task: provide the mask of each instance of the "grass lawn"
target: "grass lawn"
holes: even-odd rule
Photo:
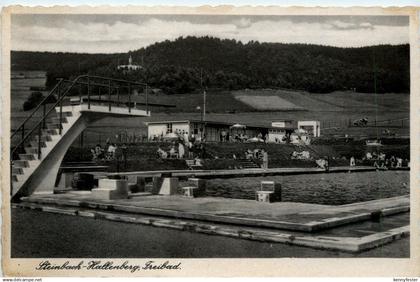
[[[278,96],[274,96],[248,95],[238,95],[234,97],[244,103],[259,110],[268,110],[266,111],[275,110],[283,110],[287,111],[294,110],[304,110],[304,108],[297,106],[293,103],[289,102],[289,101]]]
[[[315,94],[302,91],[286,90],[258,89],[260,90],[248,90],[207,92],[206,120],[269,126],[273,120],[289,119],[296,120],[321,120],[321,135],[329,135],[372,136],[381,135],[386,128],[399,136],[409,134],[409,121],[404,121],[404,128],[400,127],[401,121],[383,123],[383,128],[364,127],[354,128],[348,128],[348,123],[366,116],[370,121],[377,120],[393,120],[405,118],[409,118],[410,95],[392,93],[375,95],[371,93],[337,92],[322,94]],[[149,94],[149,101],[153,103],[174,104],[176,108],[151,107],[152,114],[151,118],[106,118],[94,124],[91,128],[87,129],[85,138],[90,139],[94,142],[108,138],[115,138],[115,135],[126,131],[130,134],[143,135],[147,133],[145,122],[151,121],[170,120],[201,119],[201,112],[196,106],[202,107],[203,97],[200,93],[193,94],[176,94],[172,95],[160,94]],[[24,79],[15,79],[11,80],[12,92],[11,106],[12,114],[12,128],[21,123],[30,112],[22,112],[23,103],[31,93],[30,86],[44,86],[45,78],[32,77]],[[145,96],[132,96],[132,101],[144,102]],[[24,74],[39,76],[40,72],[28,72]]]

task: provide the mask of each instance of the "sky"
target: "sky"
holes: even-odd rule
[[[251,40],[263,42],[298,43],[316,44],[343,47],[356,47],[383,44],[401,44],[408,43],[408,17],[402,16],[272,16],[188,15],[65,15],[43,14],[38,15],[24,14],[12,15],[12,50],[41,51],[81,52],[94,53],[114,53],[125,52],[138,49],[160,41],[171,40],[187,35],[202,36],[208,35],[216,37],[240,40],[245,43]]]
[[[146,5],[152,6],[155,5],[181,5],[186,6],[209,5],[269,5],[292,6],[304,6],[308,7],[323,6],[343,7],[360,6],[364,7],[381,6],[385,7],[390,6],[397,6],[401,7],[408,6],[419,6],[418,0],[368,0],[339,0],[284,0],[280,1],[276,0],[2,0],[0,6],[17,5],[34,6],[41,5],[45,6],[60,5],[69,5],[73,6],[82,5]]]

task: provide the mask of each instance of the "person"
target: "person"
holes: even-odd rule
[[[201,143],[199,148],[200,150],[200,155],[202,159],[203,157],[203,160],[206,156],[206,152],[205,147],[203,143]]]
[[[227,134],[225,130],[222,130],[221,133],[221,140],[222,142],[226,142],[227,141],[226,138]]]
[[[326,169],[326,168],[325,166],[326,162],[325,160],[321,158],[321,159],[316,160],[316,164],[322,169]]]
[[[185,131],[183,135],[184,143],[185,144],[187,144],[189,141],[189,137],[188,132]]]
[[[382,153],[380,153],[378,157],[380,161],[381,159],[383,162],[386,158],[386,154]]]
[[[329,170],[329,158],[327,155],[325,158],[324,166],[326,171],[328,172]]]
[[[92,157],[92,161],[96,161],[98,159],[95,149],[94,149],[89,150],[91,151]]]
[[[103,159],[103,150],[100,144],[97,144],[95,147],[94,152],[95,150],[96,159]]]
[[[158,159],[159,158],[166,159],[168,155],[167,152],[165,152],[159,145],[157,152]]]
[[[178,150],[178,155],[180,159],[184,158],[185,150],[184,145],[180,142],[179,141]]]
[[[175,158],[176,156],[175,146],[173,145],[172,145],[169,151],[169,154],[170,158]]]
[[[188,158],[190,158],[190,159],[194,157],[193,146],[192,142],[187,142],[187,144]]]
[[[262,153],[263,167],[264,169],[268,169],[268,153],[263,149],[262,148]]]
[[[253,158],[255,159],[259,159],[260,154],[260,150],[258,149],[254,149],[253,154]]]
[[[398,158],[397,156],[396,161],[397,161],[396,166],[397,168],[401,168],[402,166],[403,161],[402,158]]]
[[[111,143],[113,144],[110,144],[107,151],[108,157],[110,159],[114,159],[115,155],[115,150],[116,152],[117,147],[115,143]]]
[[[202,166],[202,160],[200,158],[196,157],[195,160],[195,165],[198,166]]]
[[[252,159],[253,158],[253,154],[251,150],[249,148],[245,153],[246,160],[247,159]]]

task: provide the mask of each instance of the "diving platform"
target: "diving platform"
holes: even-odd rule
[[[10,194],[12,199],[33,194],[53,194],[57,174],[65,154],[70,146],[81,133],[94,122],[110,116],[117,118],[138,117],[150,117],[150,112],[146,105],[146,109],[139,109],[123,103],[115,105],[115,101],[119,102],[121,95],[131,100],[131,91],[136,87],[148,87],[145,84],[134,82],[101,77],[84,75],[77,78],[73,81],[60,80],[58,84],[53,88],[49,94],[11,135],[11,144],[15,144],[11,151],[10,159],[11,167],[11,181]],[[108,97],[99,103],[90,100],[91,94],[105,89]],[[71,95],[75,89],[79,89],[79,95],[75,97]],[[56,103],[47,102],[56,99]]]

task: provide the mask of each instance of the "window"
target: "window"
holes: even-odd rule
[[[172,123],[168,123],[167,126],[167,133],[172,133]]]

